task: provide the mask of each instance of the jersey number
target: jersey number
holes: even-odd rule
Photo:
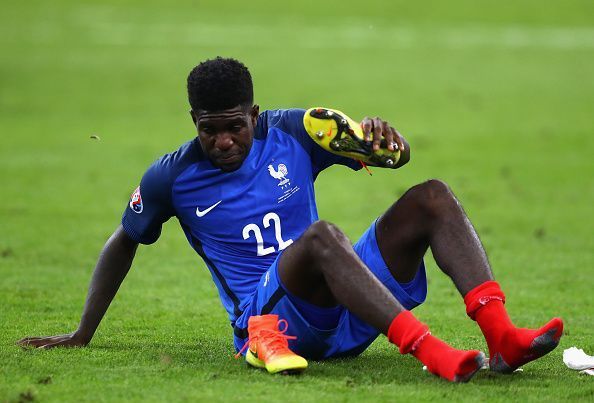
[[[243,228],[243,237],[245,241],[249,238],[252,231],[257,241],[257,256],[263,256],[276,252],[274,246],[264,247],[264,241],[260,227],[256,224],[250,223]],[[283,240],[282,238],[280,217],[275,213],[271,212],[264,215],[262,222],[264,228],[269,228],[272,220],[274,223],[275,236],[278,243],[278,250],[281,251],[283,250],[293,243],[293,239]]]

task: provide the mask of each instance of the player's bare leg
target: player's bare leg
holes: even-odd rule
[[[358,257],[346,236],[335,226],[327,222],[319,221],[309,227],[307,231],[290,247],[282,255],[279,262],[279,271],[282,282],[292,294],[318,306],[333,306],[337,304],[343,305],[360,318],[387,335],[390,341],[399,346],[401,354],[410,353],[424,363],[432,373],[452,381],[467,381],[481,368],[484,358],[483,353],[475,350],[470,351],[456,350],[430,334],[426,325],[417,320],[409,311],[405,310],[392,294],[373,274]]]
[[[333,224],[323,221],[318,221],[311,225],[301,238],[284,252],[279,263],[281,279],[291,293],[317,306],[330,307],[342,304],[369,324],[386,334],[393,318],[404,309],[385,286],[371,273],[355,252],[348,238]]]
[[[465,301],[468,315],[479,323],[489,347],[491,369],[498,372],[511,372],[516,368],[549,352],[557,346],[563,327],[562,321],[556,317],[540,329],[518,329],[511,322],[504,308],[505,296],[493,278],[486,254],[475,230],[455,197],[446,184],[437,180],[431,180],[410,189],[379,219],[376,231],[381,252],[396,280],[403,282],[411,281],[415,276],[422,258],[429,246],[438,265],[452,280]]]
[[[464,295],[478,285],[494,279],[486,254],[477,234],[462,208],[446,184],[438,180],[431,180],[410,189],[394,204],[386,212],[378,221],[376,229],[378,242],[383,257],[397,281],[404,283],[412,281],[429,246],[440,269],[452,279],[459,292]]]

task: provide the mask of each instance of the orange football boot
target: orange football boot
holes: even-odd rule
[[[258,316],[251,316],[248,321],[248,330],[249,338],[244,346],[236,356],[237,357],[249,346],[246,355],[246,362],[253,367],[265,369],[270,373],[275,373],[292,374],[299,373],[306,369],[308,364],[304,358],[296,354],[289,349],[287,340],[296,338],[297,337],[284,334],[288,328],[288,322],[283,319],[279,320],[278,315],[270,314]],[[284,324],[283,330],[280,330],[280,324]]]

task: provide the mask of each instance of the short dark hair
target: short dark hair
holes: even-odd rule
[[[214,59],[207,60],[194,67],[188,76],[187,81],[188,98],[191,106],[194,111],[200,110],[215,111],[233,108],[239,105],[246,106],[251,106],[253,103],[253,85],[251,75],[246,66],[238,60],[231,58],[223,58],[219,56]]]

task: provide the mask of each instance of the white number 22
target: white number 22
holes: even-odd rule
[[[253,232],[257,242],[257,256],[263,256],[276,252],[274,246],[271,246],[264,248],[264,241],[260,227],[256,224],[250,223],[243,228],[243,237],[245,241],[250,237],[250,233]],[[270,212],[263,217],[262,223],[264,228],[269,228],[272,220],[274,223],[275,236],[278,243],[278,250],[281,251],[283,250],[293,243],[293,239],[284,240],[282,239],[280,218],[276,213]]]

